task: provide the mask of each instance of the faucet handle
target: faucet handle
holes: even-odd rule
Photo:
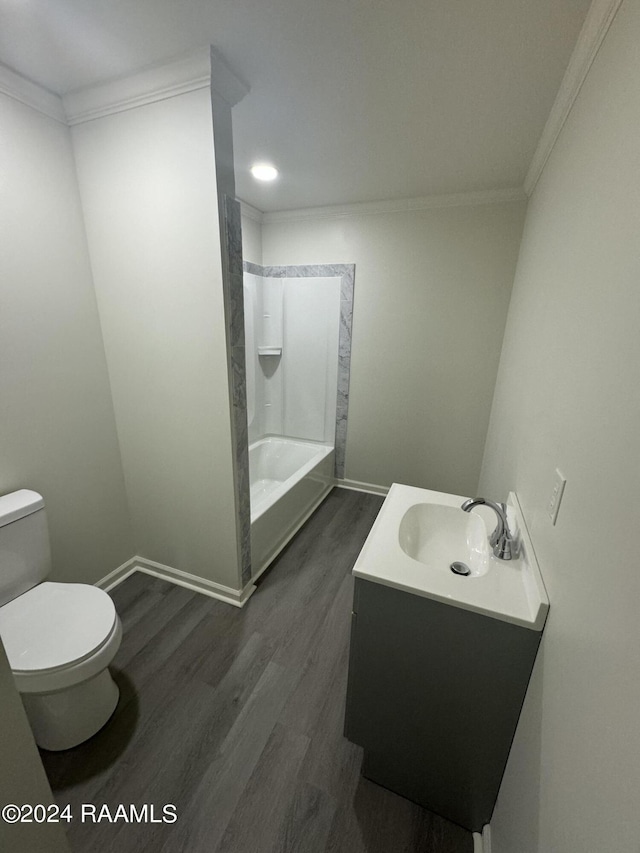
[[[496,557],[503,560],[510,560],[518,555],[517,543],[506,534],[501,538],[496,540],[493,544],[493,552]]]

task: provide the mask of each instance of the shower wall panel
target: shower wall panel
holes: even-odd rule
[[[283,383],[283,436],[333,443],[335,434],[340,298],[340,278],[287,278],[284,283],[284,327],[282,365]]]

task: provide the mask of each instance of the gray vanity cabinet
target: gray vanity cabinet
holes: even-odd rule
[[[345,728],[345,737],[364,748],[363,776],[477,833],[490,820],[542,633],[356,577],[352,625]]]

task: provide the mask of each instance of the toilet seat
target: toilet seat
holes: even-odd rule
[[[91,677],[110,663],[120,643],[122,630],[113,602],[104,591],[90,585],[47,582],[42,582],[0,608],[0,631],[17,687],[21,693],[55,692]]]

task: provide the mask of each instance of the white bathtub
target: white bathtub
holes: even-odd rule
[[[334,447],[330,445],[287,438],[269,437],[260,440],[249,446],[249,462],[251,497],[251,539],[253,578],[257,577],[272,561],[331,490],[334,482]]]

